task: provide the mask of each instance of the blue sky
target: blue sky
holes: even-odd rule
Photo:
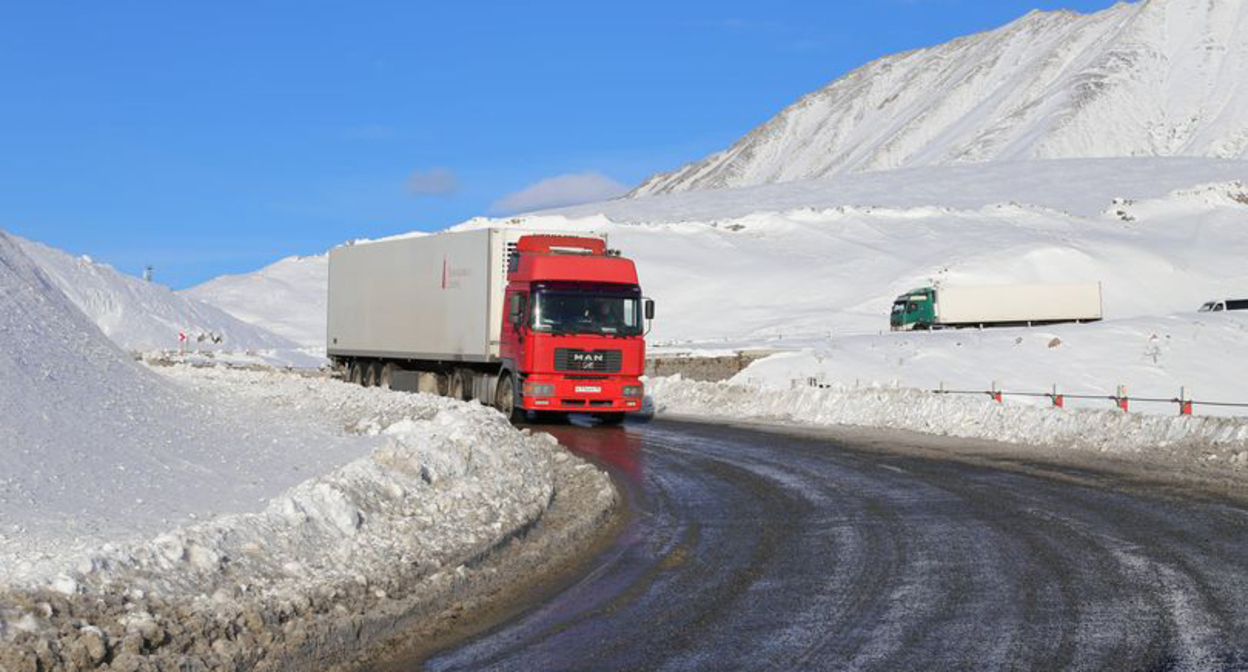
[[[1034,8],[1092,11],[1111,6],[1109,0],[860,0],[856,2],[633,2],[434,3],[225,2],[9,2],[0,8],[0,228],[106,262],[134,275],[152,263],[158,280],[181,289],[221,274],[250,271],[286,255],[318,253],[346,239],[441,228],[470,217],[610,192],[727,146],[791,102],[871,59],[1002,25]]]

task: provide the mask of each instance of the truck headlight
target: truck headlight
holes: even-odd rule
[[[525,383],[523,391],[524,396],[539,397],[548,397],[555,395],[555,385],[548,383]]]
[[[642,397],[644,389],[643,385],[624,385],[622,388],[622,393],[624,397]]]

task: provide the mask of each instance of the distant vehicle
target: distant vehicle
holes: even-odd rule
[[[493,228],[339,246],[329,252],[328,357],[345,370],[348,380],[368,386],[408,388],[491,404],[513,419],[527,411],[551,413],[583,412],[595,414],[604,424],[615,424],[642,406],[646,322],[653,317],[653,302],[642,297],[634,262],[607,248],[606,235],[549,234],[508,228]]]
[[[1101,283],[1047,284],[947,287],[927,287],[913,290],[896,298],[892,308],[889,325],[893,331],[966,327],[1025,326],[1071,322],[1089,322],[1103,319]]]
[[[1237,300],[1219,300],[1207,302],[1200,307],[1199,312],[1220,312],[1230,310],[1248,310],[1248,299],[1239,299]]]

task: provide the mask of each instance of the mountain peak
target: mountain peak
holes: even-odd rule
[[[894,168],[1038,159],[1158,156],[1195,156],[1248,159],[1248,0],[1146,0],[1135,4],[1121,3],[1095,14],[1034,11],[998,29],[961,38],[938,46],[892,55],[870,62],[801,99],[752,131],[728,149],[673,172],[654,175],[632,192],[633,196],[704,189],[747,186]]]

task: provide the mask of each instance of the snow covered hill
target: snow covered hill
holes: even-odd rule
[[[218,308],[241,320],[261,327],[306,347],[323,349],[326,331],[327,289],[327,254],[312,256],[293,256],[278,261],[254,273],[219,277],[179,293]]]
[[[211,305],[178,294],[164,286],[120,273],[111,267],[35,242],[9,235],[11,240],[74,305],[94,321],[107,336],[124,349],[134,351],[179,349],[179,332],[186,333],[189,339],[188,349],[236,351],[290,349],[297,347],[294,342],[258,326],[236,318]]]
[[[890,56],[871,63],[806,96],[745,136],[729,149],[670,173],[654,175],[633,192],[634,196],[775,183],[863,171],[976,162],[1066,158],[1158,156],[1248,157],[1248,0],[1147,0],[1086,15],[1065,11],[1031,13],[1002,28],[935,47]]]

